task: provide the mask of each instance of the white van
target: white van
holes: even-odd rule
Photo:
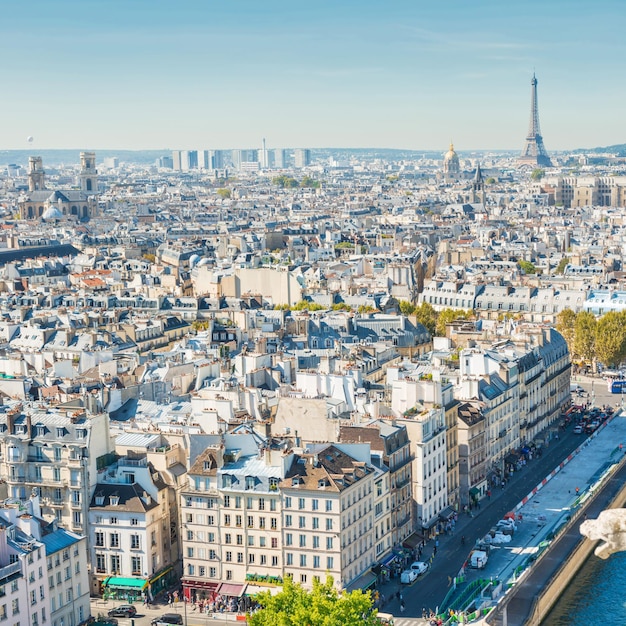
[[[470,556],[470,567],[478,569],[482,569],[486,566],[488,559],[487,552],[478,550],[473,550]]]

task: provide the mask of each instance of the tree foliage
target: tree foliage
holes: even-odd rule
[[[226,188],[220,188],[218,189],[217,190],[217,194],[220,198],[224,199],[228,199],[231,198],[231,190]]]
[[[456,320],[462,319],[461,320],[469,319],[474,316],[471,310],[468,311],[460,309],[447,308],[441,311],[437,314],[437,318],[435,332],[436,336],[445,336],[446,332],[446,325]]]
[[[280,175],[272,179],[272,183],[282,188],[295,188],[299,186],[298,182],[295,178],[289,177],[285,175]]]
[[[319,188],[321,185],[321,183],[307,175],[305,175],[300,183],[300,187],[305,188]]]
[[[618,366],[626,356],[626,314],[623,312],[616,312],[612,311],[605,314],[597,323],[595,349],[597,359],[607,366],[612,368]]]
[[[545,175],[545,170],[544,170],[540,168],[535,168],[532,172],[530,176],[532,180],[541,180]]]
[[[570,260],[568,257],[563,257],[556,268],[555,271],[556,274],[563,274],[566,266],[569,264]]]
[[[262,608],[253,614],[247,616],[248,624],[254,626],[379,626],[370,593],[359,590],[340,593],[334,587],[332,577],[328,576],[325,583],[314,580],[312,591],[308,591],[292,581],[290,577],[285,578],[282,592],[273,596],[269,591],[260,593],[257,599]]]
[[[574,344],[574,354],[578,357],[590,363],[594,363],[596,356],[596,344],[597,322],[595,317],[591,312],[583,311],[577,314],[574,328],[575,332],[573,346]]]
[[[557,330],[564,338],[568,346],[571,355],[574,355],[574,344],[576,320],[577,315],[572,309],[566,308],[557,315],[555,326]]]
[[[536,266],[531,262],[522,259],[517,262],[518,265],[523,272],[528,275],[534,274],[538,273],[537,272]]]
[[[432,336],[435,334],[437,318],[437,314],[433,308],[429,303],[425,302],[415,308],[414,313],[418,322],[425,326]]]
[[[400,300],[399,305],[400,311],[402,315],[407,316],[411,315],[415,313],[416,308],[414,304],[407,300]]]

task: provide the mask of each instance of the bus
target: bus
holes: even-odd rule
[[[612,393],[626,393],[626,379],[615,379],[608,381],[609,391]]]

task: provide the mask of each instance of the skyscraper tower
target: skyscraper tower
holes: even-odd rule
[[[539,123],[537,92],[537,80],[534,73],[531,82],[531,112],[529,128],[524,148],[518,160],[518,166],[545,167],[552,167],[551,161],[544,146]]]

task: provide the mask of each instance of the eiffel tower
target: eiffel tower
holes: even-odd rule
[[[551,167],[552,165],[551,161],[544,146],[539,123],[537,92],[537,80],[534,73],[531,82],[531,112],[529,128],[524,148],[518,160],[518,166]]]

